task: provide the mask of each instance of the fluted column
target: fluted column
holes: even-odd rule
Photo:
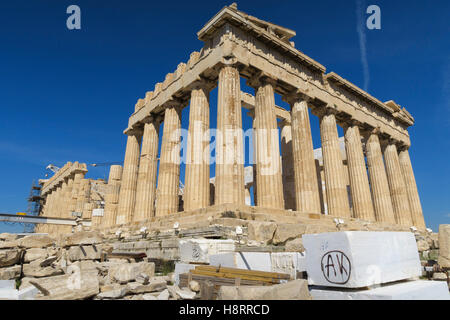
[[[421,204],[419,196],[416,182],[410,158],[408,149],[405,147],[400,150],[399,155],[399,159],[402,170],[403,175],[405,182],[406,188],[412,219],[414,226],[422,229],[426,227]]]
[[[77,203],[77,199],[80,192],[81,182],[85,175],[85,172],[75,172],[70,201],[69,206],[69,216],[71,216],[72,212],[76,211]]]
[[[104,216],[102,222],[102,226],[107,227],[111,227],[116,224],[117,212],[118,208],[120,187],[122,175],[122,166],[118,165],[112,165],[110,168],[107,190],[107,194],[105,196],[105,201]]]
[[[333,112],[329,111],[322,115],[321,114],[320,123],[321,139],[324,170],[326,190],[328,213],[330,215],[342,217],[350,217],[350,212],[347,188],[345,176],[342,156],[340,148],[338,135],[335,116]]]
[[[90,189],[90,180],[88,179],[82,179],[80,182],[79,192],[77,197],[76,212],[82,215],[84,210],[84,206],[85,204],[88,200]],[[87,217],[82,217],[85,218]]]
[[[209,92],[210,88],[204,83],[200,84],[191,91],[191,96],[189,122],[187,149],[184,200],[184,211],[193,210],[209,206],[210,200],[209,180],[210,174],[209,159],[210,161],[209,144],[210,141],[208,132],[209,128]]]
[[[217,126],[216,149],[216,165],[215,204],[223,204],[227,203],[240,204],[245,204],[244,160],[244,154],[242,124],[240,81],[239,71],[233,66],[223,66],[219,73],[218,91]]]
[[[375,222],[375,217],[369,183],[364,156],[359,128],[357,123],[352,123],[347,127],[345,129],[345,146],[347,157],[348,170],[353,211],[354,217]]]
[[[137,129],[127,133],[127,142],[125,154],[122,178],[122,182],[119,197],[119,204],[116,223],[119,224],[124,224],[132,221],[135,206],[136,196],[136,192],[138,173],[141,140],[142,138],[142,129]]]
[[[283,120],[280,125],[281,127],[281,144],[282,166],[282,175],[283,181],[282,181],[285,206],[285,210],[286,209],[296,210],[295,177],[294,166],[293,152],[292,139],[292,127],[290,122],[286,120]]]
[[[385,167],[378,135],[376,131],[369,134],[366,144],[366,155],[373,201],[376,220],[382,222],[395,223],[395,217],[393,209]]]
[[[107,187],[107,192],[105,198],[104,217],[102,221],[102,227],[110,227],[116,225],[117,214],[119,199],[120,186],[122,175],[122,166],[118,165],[111,165],[110,169]]]
[[[66,218],[70,218],[71,216],[70,205],[72,197],[72,193],[74,181],[74,177],[72,176],[70,176],[67,180],[66,191],[65,189],[64,198],[64,209],[62,213],[64,215],[61,217]]]
[[[284,98],[290,103],[291,109],[292,135],[292,144],[294,164],[296,203],[296,211],[304,213],[315,213],[319,214],[321,210],[316,168],[311,131],[308,105],[307,101],[295,96]]]
[[[179,202],[179,187],[180,165],[181,116],[181,106],[177,105],[167,107],[165,110],[162,141],[157,191],[156,216],[162,216],[178,212]]]
[[[278,130],[276,117],[274,109],[275,105],[273,83],[271,79],[254,79],[249,83],[255,87],[255,116],[254,120],[255,128],[255,135],[254,135],[256,150],[255,149],[256,159],[256,176],[257,190],[258,206],[270,208],[284,209],[284,203],[281,168]]]
[[[154,215],[156,191],[157,166],[158,162],[159,122],[152,118],[150,118],[144,126],[144,131],[142,141],[142,146],[139,164],[136,197],[136,204],[133,221],[142,221],[148,219]]]
[[[410,226],[413,224],[405,182],[399,160],[397,149],[395,143],[391,142],[388,142],[384,149],[384,157],[389,187],[394,211],[397,223],[406,226]]]

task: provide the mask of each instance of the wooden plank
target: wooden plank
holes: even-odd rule
[[[280,279],[273,278],[267,277],[262,277],[250,275],[243,275],[234,273],[220,272],[215,272],[200,270],[198,270],[194,269],[196,270],[191,270],[191,273],[194,274],[203,275],[211,277],[216,277],[232,279],[240,278],[243,280],[251,280],[264,282],[271,283],[280,283]]]
[[[224,273],[240,275],[256,276],[257,277],[289,280],[291,275],[282,273],[270,272],[252,270],[233,268],[210,266],[197,266],[194,270],[210,272]]]

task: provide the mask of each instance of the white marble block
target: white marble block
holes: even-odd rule
[[[340,290],[333,289],[311,288],[310,293],[314,300],[450,300],[450,294],[446,283],[441,281],[436,281],[419,280],[415,281],[398,282],[379,287],[369,290],[358,290],[338,289]]]
[[[298,274],[296,273],[306,271],[306,260],[305,253],[295,252],[275,252],[271,254],[272,272],[285,273],[290,275],[292,279],[296,279]]]
[[[179,242],[180,260],[183,262],[205,263],[209,263],[209,256],[215,254],[230,252],[234,252],[235,248],[234,240],[225,240],[203,239],[188,239],[186,240],[180,240]]]
[[[175,271],[174,269],[175,279],[175,284],[178,285],[179,285],[180,280],[179,277],[180,274],[187,273],[191,270],[195,269],[196,265],[194,264],[181,263],[177,262],[175,265]]]
[[[336,287],[359,288],[421,276],[421,267],[416,242],[413,234],[409,232],[381,232],[347,231],[345,232],[337,232],[305,235],[301,238],[306,251],[306,266],[309,285]]]

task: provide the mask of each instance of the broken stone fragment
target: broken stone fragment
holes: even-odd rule
[[[149,278],[150,278],[147,274],[141,273],[135,278],[136,282],[143,284],[148,284],[149,282]]]
[[[70,261],[89,260],[99,260],[101,259],[102,251],[102,247],[97,245],[87,245],[89,246],[83,245],[85,246],[71,246],[68,250],[68,258]]]
[[[289,240],[292,240],[296,238],[301,237],[301,235],[305,233],[306,229],[306,225],[304,224],[278,224],[278,225],[274,234],[274,235],[272,243],[276,245],[284,243]]]
[[[72,274],[62,275],[32,280],[29,282],[41,291],[44,296],[38,299],[47,300],[45,299],[53,300],[77,300],[89,298],[98,294],[99,292],[99,284],[96,272],[88,271],[83,271],[79,272],[73,272]]]
[[[134,281],[139,274],[143,273],[151,277],[154,275],[155,267],[155,263],[145,262],[141,262],[137,263],[129,263],[110,266],[109,275],[110,279],[120,283],[126,283],[132,281]]]
[[[0,268],[0,280],[11,280],[19,277],[21,273],[21,267],[20,265],[17,265],[9,267],[5,268]]]
[[[27,250],[24,257],[24,262],[27,263],[28,263],[35,260],[47,258],[48,254],[46,249],[40,248],[31,248]]]
[[[20,250],[15,249],[11,250],[6,249],[8,250],[0,250],[0,267],[7,267],[19,263],[21,253]]]
[[[18,246],[24,248],[45,248],[51,246],[55,243],[54,239],[46,235],[30,235],[19,239],[17,242],[18,242]]]
[[[165,281],[157,280],[153,280],[148,284],[144,285],[137,282],[131,282],[127,284],[127,293],[130,294],[130,293],[135,294],[148,293],[157,291],[161,291],[165,289],[166,289],[167,285]]]
[[[193,291],[194,292],[199,292],[200,290],[200,285],[197,281],[193,280],[189,282],[189,289]]]
[[[169,291],[166,289],[160,293],[157,297],[156,299],[159,300],[169,300],[169,295],[170,297]],[[146,296],[148,299],[151,294],[146,294],[145,296],[144,294],[144,300]]]
[[[250,221],[248,224],[248,236],[249,240],[260,241],[267,243],[271,241],[274,235],[274,234],[277,227],[276,223],[270,222]]]
[[[438,264],[443,268],[450,268],[450,224],[446,224],[444,225],[440,225],[439,228],[439,236],[438,240],[439,242],[439,251]]]
[[[187,288],[179,289],[181,288],[176,288],[175,291],[178,296],[182,299],[194,299],[194,298],[196,294],[197,293],[193,292]]]
[[[94,231],[82,231],[71,234],[68,234],[63,236],[61,240],[61,246],[64,247],[80,245],[89,245],[98,244],[102,242],[103,241],[103,237],[100,232]]]
[[[17,239],[18,237],[18,235],[16,234],[5,233],[1,233],[0,236],[0,241],[13,241]]]

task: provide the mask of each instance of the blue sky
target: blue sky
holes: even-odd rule
[[[187,62],[190,52],[201,49],[202,45],[195,33],[220,9],[232,2],[216,1],[104,1],[61,0],[57,1],[24,1],[0,2],[0,164],[2,175],[0,185],[0,213],[11,213],[26,210],[26,200],[33,179],[43,178],[49,163],[61,166],[68,161],[78,161],[87,163],[123,161],[126,137],[122,134],[137,99],[149,91],[181,62]],[[450,171],[447,163],[450,156],[450,99],[450,23],[450,1],[361,1],[363,9],[375,3],[381,8],[381,30],[364,29],[368,64],[368,92],[382,101],[393,99],[412,113],[417,123],[409,130],[412,141],[411,155],[427,224],[435,230],[443,223],[450,223]],[[357,0],[337,1],[238,1],[238,8],[254,16],[296,30],[297,36],[293,39],[297,48],[325,66],[328,72],[333,71],[362,88],[365,82],[357,26]],[[67,30],[66,25],[66,7],[76,3],[81,9],[81,30]],[[88,176],[94,178],[107,178],[107,168],[90,168]],[[311,117],[315,148],[321,145],[317,119]],[[215,126],[216,89],[211,94],[211,126]],[[22,226],[0,224],[0,231],[22,231]],[[183,112],[183,128],[187,127],[188,109]],[[244,127],[249,127],[249,118],[244,118]]]

